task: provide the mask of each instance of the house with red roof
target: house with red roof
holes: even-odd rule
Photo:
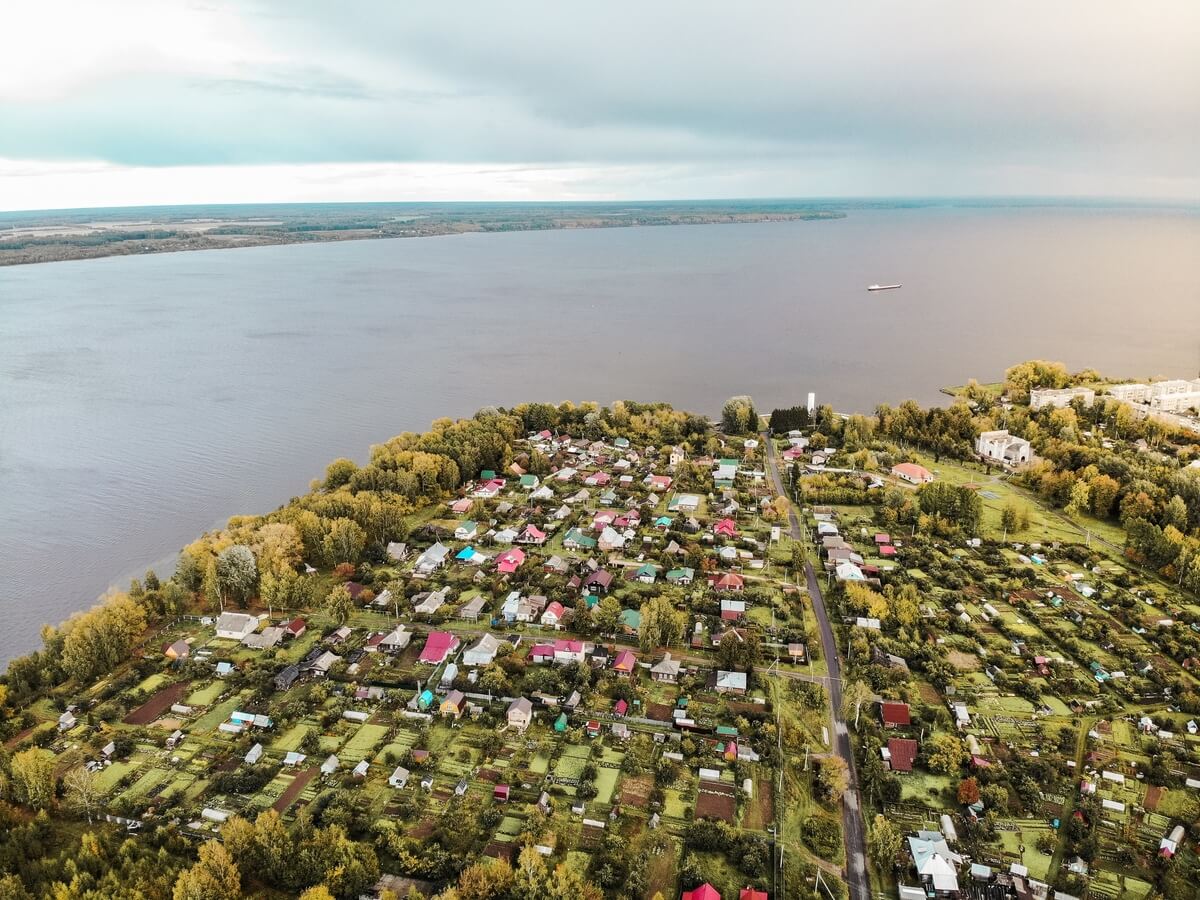
[[[498,496],[505,486],[505,479],[501,478],[493,478],[478,486],[473,493],[474,497],[482,499],[490,499]]]
[[[918,741],[910,739],[891,738],[880,752],[883,759],[888,765],[891,771],[899,773],[912,773],[914,762],[919,750]]]
[[[623,699],[618,699],[614,705],[613,710],[614,715],[619,716],[624,716],[628,709],[628,705],[627,701]]]
[[[642,482],[649,486],[652,491],[666,491],[670,489],[672,482],[672,477],[665,475],[648,475]]]
[[[723,536],[733,538],[737,536],[736,524],[732,518],[724,518],[717,522],[713,527],[713,533],[717,536]]]
[[[738,900],[769,900],[769,896],[767,892],[747,887],[740,890]]]
[[[891,474],[895,477],[912,484],[922,484],[932,482],[934,478],[933,474],[926,468],[914,463],[901,463],[892,467]]]
[[[558,640],[553,643],[553,658],[556,663],[563,665],[582,662],[590,651],[592,644],[573,638],[572,640]]]
[[[539,663],[545,663],[553,661],[555,656],[555,649],[553,644],[539,644],[533,646],[530,651],[529,657],[532,662]]]
[[[681,896],[681,900],[722,900],[719,892],[710,884],[706,882],[693,890],[683,892]]]
[[[301,617],[297,617],[284,626],[284,631],[285,637],[292,638],[298,638],[305,633],[307,626],[305,619]]]
[[[628,675],[635,671],[637,667],[637,659],[631,650],[622,650],[616,657],[613,664],[613,670],[620,674]]]
[[[611,481],[611,476],[606,472],[599,471],[589,474],[584,480],[584,484],[591,486],[607,486]]]
[[[565,609],[561,603],[557,601],[549,603],[542,615],[540,621],[543,626],[554,628],[559,628],[565,613]]]
[[[882,723],[886,728],[908,727],[911,723],[910,709],[908,704],[900,701],[880,701],[880,712]]]
[[[536,526],[530,522],[522,531],[516,540],[518,543],[530,545],[540,546],[546,542],[547,534]]]
[[[735,573],[725,573],[715,579],[712,583],[714,590],[719,591],[727,591],[740,592],[744,590],[744,580],[742,576]]]
[[[522,565],[526,557],[524,551],[518,548],[512,548],[500,556],[498,560],[497,567],[498,571],[505,574],[513,574]]]
[[[451,633],[439,631],[434,631],[429,634],[425,645],[419,657],[418,662],[436,665],[444,661],[448,655],[457,649],[460,643],[458,638]]]

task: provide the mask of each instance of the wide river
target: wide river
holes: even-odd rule
[[[59,621],[155,562],[169,572],[171,554],[232,514],[267,511],[299,492],[336,456],[364,459],[370,444],[443,416],[469,415],[480,406],[534,400],[660,400],[714,414],[728,395],[751,393],[761,409],[803,402],[808,391],[841,409],[870,411],[879,401],[938,401],[942,385],[999,378],[1007,364],[1041,357],[1129,376],[1195,376],[1200,360],[1200,215],[1193,211],[1014,208],[986,209],[925,208],[853,211],[842,221],[536,232],[288,246],[119,258],[0,269],[0,663],[35,646],[40,624]],[[903,290],[869,294],[865,285],[900,281]]]

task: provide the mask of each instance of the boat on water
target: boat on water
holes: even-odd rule
[[[867,290],[871,292],[898,289],[902,287],[902,284],[896,283],[898,284],[891,284],[885,285],[873,284],[868,286]]]

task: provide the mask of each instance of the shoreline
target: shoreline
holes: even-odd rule
[[[89,234],[64,234],[60,241],[52,237],[34,239],[30,244],[11,248],[0,238],[0,268],[118,257],[317,243],[434,237],[470,234],[701,225],[729,225],[805,221],[829,221],[847,218],[848,212],[833,210],[798,209],[792,211],[668,212],[619,219],[592,215],[565,216],[548,220],[532,217],[496,222],[477,216],[455,219],[382,223],[353,228],[332,228],[305,230],[256,230],[255,226],[234,232],[221,230],[248,223],[226,223],[205,231],[188,230],[179,223],[163,222],[137,223],[146,227],[140,232],[101,226]],[[101,244],[75,242],[102,239]],[[155,230],[153,236],[144,235],[146,228]]]

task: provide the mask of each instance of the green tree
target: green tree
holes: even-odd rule
[[[962,742],[956,735],[944,733],[935,736],[927,742],[927,766],[933,773],[948,775],[958,772],[965,758],[965,753]]]
[[[840,799],[848,788],[850,783],[848,767],[841,757],[834,755],[830,755],[821,759],[819,763],[816,781],[825,799],[833,801]]]
[[[622,608],[620,603],[614,596],[606,596],[601,599],[593,610],[593,620],[596,630],[602,634],[610,634],[616,631]]]
[[[728,434],[738,435],[757,432],[758,426],[758,417],[751,398],[745,395],[732,397],[724,404],[722,411],[722,430]]]
[[[325,600],[325,606],[333,618],[340,624],[344,624],[348,619],[354,608],[354,602],[345,584],[337,586],[330,591]]]
[[[345,517],[334,519],[323,541],[326,559],[330,564],[347,563],[357,564],[366,545],[366,533],[357,523]]]
[[[868,842],[868,849],[872,860],[878,869],[884,872],[890,872],[896,864],[896,859],[902,845],[903,838],[901,833],[892,822],[883,815],[877,814],[869,830]]]
[[[641,620],[639,631],[639,642],[642,649],[648,650],[662,646],[670,646],[683,640],[687,627],[687,614],[675,608],[667,596],[659,594],[644,604],[640,608]]]
[[[216,559],[216,573],[223,595],[238,599],[242,604],[253,595],[258,579],[258,567],[253,551],[245,545],[233,545],[220,552]]]

